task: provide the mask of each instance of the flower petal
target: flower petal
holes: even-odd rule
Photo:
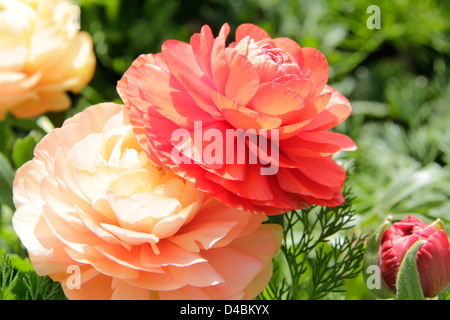
[[[264,30],[261,28],[253,24],[247,23],[238,26],[235,33],[235,38],[236,42],[237,42],[241,41],[244,37],[248,36],[256,41],[258,41],[266,39],[271,39],[270,35]]]
[[[322,53],[317,50],[313,48],[302,48],[303,58],[303,64],[298,63],[303,76],[309,79],[313,82],[314,88],[314,94],[316,95],[320,93],[324,88],[328,80],[329,71],[328,70],[328,63],[325,57]]]

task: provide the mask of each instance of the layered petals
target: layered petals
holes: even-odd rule
[[[141,147],[153,161],[192,182],[201,190],[233,207],[263,213],[278,214],[316,204],[333,207],[342,203],[341,189],[345,180],[345,171],[331,159],[335,152],[356,150],[356,146],[349,137],[329,130],[346,120],[351,113],[350,103],[344,96],[328,85],[328,64],[323,54],[312,48],[302,48],[293,40],[286,38],[271,38],[266,31],[252,24],[244,24],[237,27],[234,41],[227,45],[230,27],[225,23],[215,39],[209,26],[203,26],[200,32],[192,36],[189,43],[172,40],[163,43],[161,53],[140,55],[119,82],[117,89],[127,108],[132,126]]]
[[[414,216],[409,216],[407,220],[402,220],[395,223],[383,233],[381,240],[380,258],[381,262],[381,271],[383,280],[389,288],[395,292],[398,272],[404,258],[408,250],[418,241],[425,241],[417,253],[417,268],[423,293],[425,297],[434,297],[443,291],[447,289],[450,284],[450,245],[444,228],[441,221],[428,225]]]
[[[68,109],[72,103],[66,93],[70,92],[79,93],[89,82],[93,76],[96,63],[92,40],[88,33],[78,30],[79,8],[69,0],[29,1],[16,1],[0,0],[0,121],[8,112],[19,118],[29,118],[37,116],[49,111],[55,112]]]
[[[47,275],[60,282],[68,299],[253,299],[267,284],[272,273],[272,259],[281,246],[281,225],[263,224],[264,216],[226,206],[201,191],[192,183],[153,162],[139,145],[123,105],[105,103],[90,107],[66,121],[62,127],[52,131],[36,146],[33,159],[18,169],[13,188],[16,211],[13,217],[14,229],[27,249],[34,268],[39,275]]]

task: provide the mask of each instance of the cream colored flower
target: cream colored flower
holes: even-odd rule
[[[262,224],[264,216],[228,207],[196,189],[194,184],[154,164],[139,146],[122,106],[109,103],[93,106],[65,122],[62,127],[51,132],[36,146],[33,159],[18,169],[13,189],[16,212],[13,218],[14,228],[28,252],[34,268],[38,274],[50,276],[61,283],[68,299],[252,299],[266,286],[272,274],[272,259],[280,248],[282,230],[280,225]],[[71,281],[75,275],[70,271],[79,269],[79,289]]]
[[[92,39],[88,33],[79,31],[79,8],[69,0],[0,0],[0,121],[8,111],[18,118],[27,118],[36,116],[49,111],[61,111],[70,107],[71,102],[66,92],[71,91],[77,93],[92,79],[96,63],[93,48]]]

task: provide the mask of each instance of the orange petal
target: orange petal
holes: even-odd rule
[[[113,293],[113,289],[111,288],[112,278],[97,271],[96,270],[96,275],[81,284],[79,288],[73,288],[69,289],[67,286],[67,281],[61,281],[62,287],[67,298],[71,300],[110,300]],[[85,279],[84,273],[81,273],[81,279]],[[94,268],[91,269],[95,270]]]
[[[209,91],[214,88],[214,84],[208,79],[198,65],[191,46],[188,44],[180,41],[170,40],[164,43],[162,47],[162,54],[172,74],[180,83],[194,100],[199,107],[216,118],[221,118],[221,115],[212,102]]]
[[[127,76],[133,84],[139,86],[139,90],[138,95],[128,95],[130,102],[139,106],[139,100],[143,100],[154,108],[159,114],[173,121],[181,127],[192,127],[194,119],[198,121],[202,121],[206,122],[211,116],[200,108],[184,88],[172,75],[156,65],[147,63],[138,68],[130,68],[127,72]],[[125,95],[129,94],[127,88],[124,93]],[[138,83],[134,83],[137,79]]]
[[[295,58],[298,65],[303,65],[304,63],[303,53],[302,49],[298,43],[291,39],[286,37],[279,37],[281,38],[277,38],[273,39],[273,40],[277,47],[289,53]]]
[[[311,123],[306,127],[305,126],[305,131],[313,131],[326,130],[332,128],[336,126],[348,118],[352,111],[351,106],[348,100],[341,94],[337,91],[326,85],[326,91],[331,92],[331,96],[329,101],[327,105],[324,110],[313,118]]]
[[[168,274],[176,281],[189,285],[199,287],[205,287],[217,285],[217,284],[225,281],[223,279],[220,275],[207,261],[195,264],[189,266],[183,267],[168,266],[166,269]]]
[[[227,51],[227,61],[229,69],[229,74],[225,88],[225,96],[244,106],[250,101],[257,91],[259,86],[259,81],[258,74],[249,61],[241,54],[234,50]]]
[[[176,234],[169,239],[167,239],[183,249],[192,252],[198,252],[201,250],[208,250],[218,241],[225,237],[230,230],[237,224],[237,221],[213,221],[209,222],[190,224],[186,226]]]
[[[337,150],[352,151],[356,150],[356,146],[352,139],[345,135],[337,132],[327,131],[318,131],[316,132],[302,132],[298,135],[301,139],[315,143],[319,143],[327,144],[331,146],[334,146],[339,149]]]
[[[224,24],[220,30],[218,37],[214,41],[211,54],[211,65],[212,77],[216,90],[221,93],[224,94],[227,81],[229,74],[229,69],[227,60],[226,47],[226,39],[230,31],[230,28],[228,24]]]
[[[303,173],[299,170],[295,169],[290,169],[280,168],[279,174],[277,176],[278,181],[280,186],[283,190],[304,196],[309,196],[321,199],[329,199],[333,197],[335,193],[329,189],[326,185],[323,185],[308,177]]]
[[[211,68],[211,57],[212,49],[214,42],[214,38],[211,29],[208,25],[205,25],[201,28],[201,32],[193,35],[190,40],[191,45],[198,64],[203,71],[212,79]]]
[[[304,107],[303,98],[295,92],[291,90],[286,86],[276,83],[270,82],[272,83],[265,83],[260,86],[258,91],[249,104],[249,108],[263,115],[277,117],[283,120],[283,123],[288,123],[294,119],[298,119],[298,113]]]
[[[141,261],[143,267],[149,267],[147,268],[158,267],[162,267],[170,265],[175,266],[187,266],[205,261],[205,260],[200,254],[193,252],[184,250],[175,244],[168,241],[164,240],[157,244],[159,252],[155,255],[154,249],[149,245],[142,245],[140,248],[140,256],[139,260]]]
[[[346,175],[345,170],[329,157],[319,158],[310,158],[307,157],[303,158],[297,158],[296,160],[299,165],[299,170],[302,171],[304,175],[317,182],[323,185],[328,186],[332,188],[337,186],[339,190],[340,189],[345,180]]]
[[[297,77],[286,82],[285,85],[290,89],[294,91],[304,98],[309,96],[312,90],[312,84],[311,80]]]
[[[328,63],[324,55],[319,51],[313,48],[303,48],[302,51],[304,59],[303,64],[299,64],[302,75],[302,77],[306,77],[312,81],[314,85],[314,95],[318,95],[322,91],[326,84],[328,80],[329,71],[328,68]]]
[[[270,200],[274,198],[269,184],[266,175],[261,175],[261,165],[251,164],[247,164],[245,174],[245,178],[243,181],[227,180],[220,178],[213,174],[208,173],[205,176],[208,180],[213,181],[219,184],[228,190],[241,196],[245,198],[250,199],[262,201]],[[254,188],[254,181],[258,181],[258,188]]]
[[[245,37],[248,36],[256,41],[258,41],[266,39],[271,39],[270,35],[264,30],[261,28],[253,24],[247,23],[246,24],[242,24],[237,27],[235,34],[235,39],[237,43]]]
[[[180,282],[175,281],[165,272],[160,274],[151,272],[140,272],[137,278],[131,279],[126,279],[126,282],[136,287],[140,288],[144,288],[157,291],[158,290],[166,291],[167,290],[176,290],[185,286],[185,284]]]
[[[163,300],[210,300],[210,297],[200,288],[189,286],[187,285],[183,287],[175,290],[169,291],[160,291],[159,294],[159,298]]]
[[[303,157],[322,157],[331,155],[341,150],[349,151],[354,150],[355,146],[354,142],[346,136],[335,132],[324,131],[318,132],[306,132],[300,131],[297,135],[285,140],[280,140],[280,150],[283,150],[290,158],[294,159],[298,156]]]
[[[151,300],[151,291],[147,289],[138,287],[134,286],[136,285],[131,285],[124,281],[121,281],[115,278],[112,282],[111,288],[113,289],[113,293],[110,299],[113,300]]]
[[[211,91],[211,95],[217,108],[222,112],[224,118],[233,126],[238,129],[246,130],[251,129],[259,130],[260,129],[271,129],[279,127],[283,121],[280,118],[262,115],[257,112],[240,105],[236,102],[231,100],[216,92]]]

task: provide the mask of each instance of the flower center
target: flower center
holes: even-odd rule
[[[264,50],[264,54],[269,58],[276,63],[280,65],[285,64],[289,64],[293,63],[291,56],[282,50],[278,48],[261,48]]]

